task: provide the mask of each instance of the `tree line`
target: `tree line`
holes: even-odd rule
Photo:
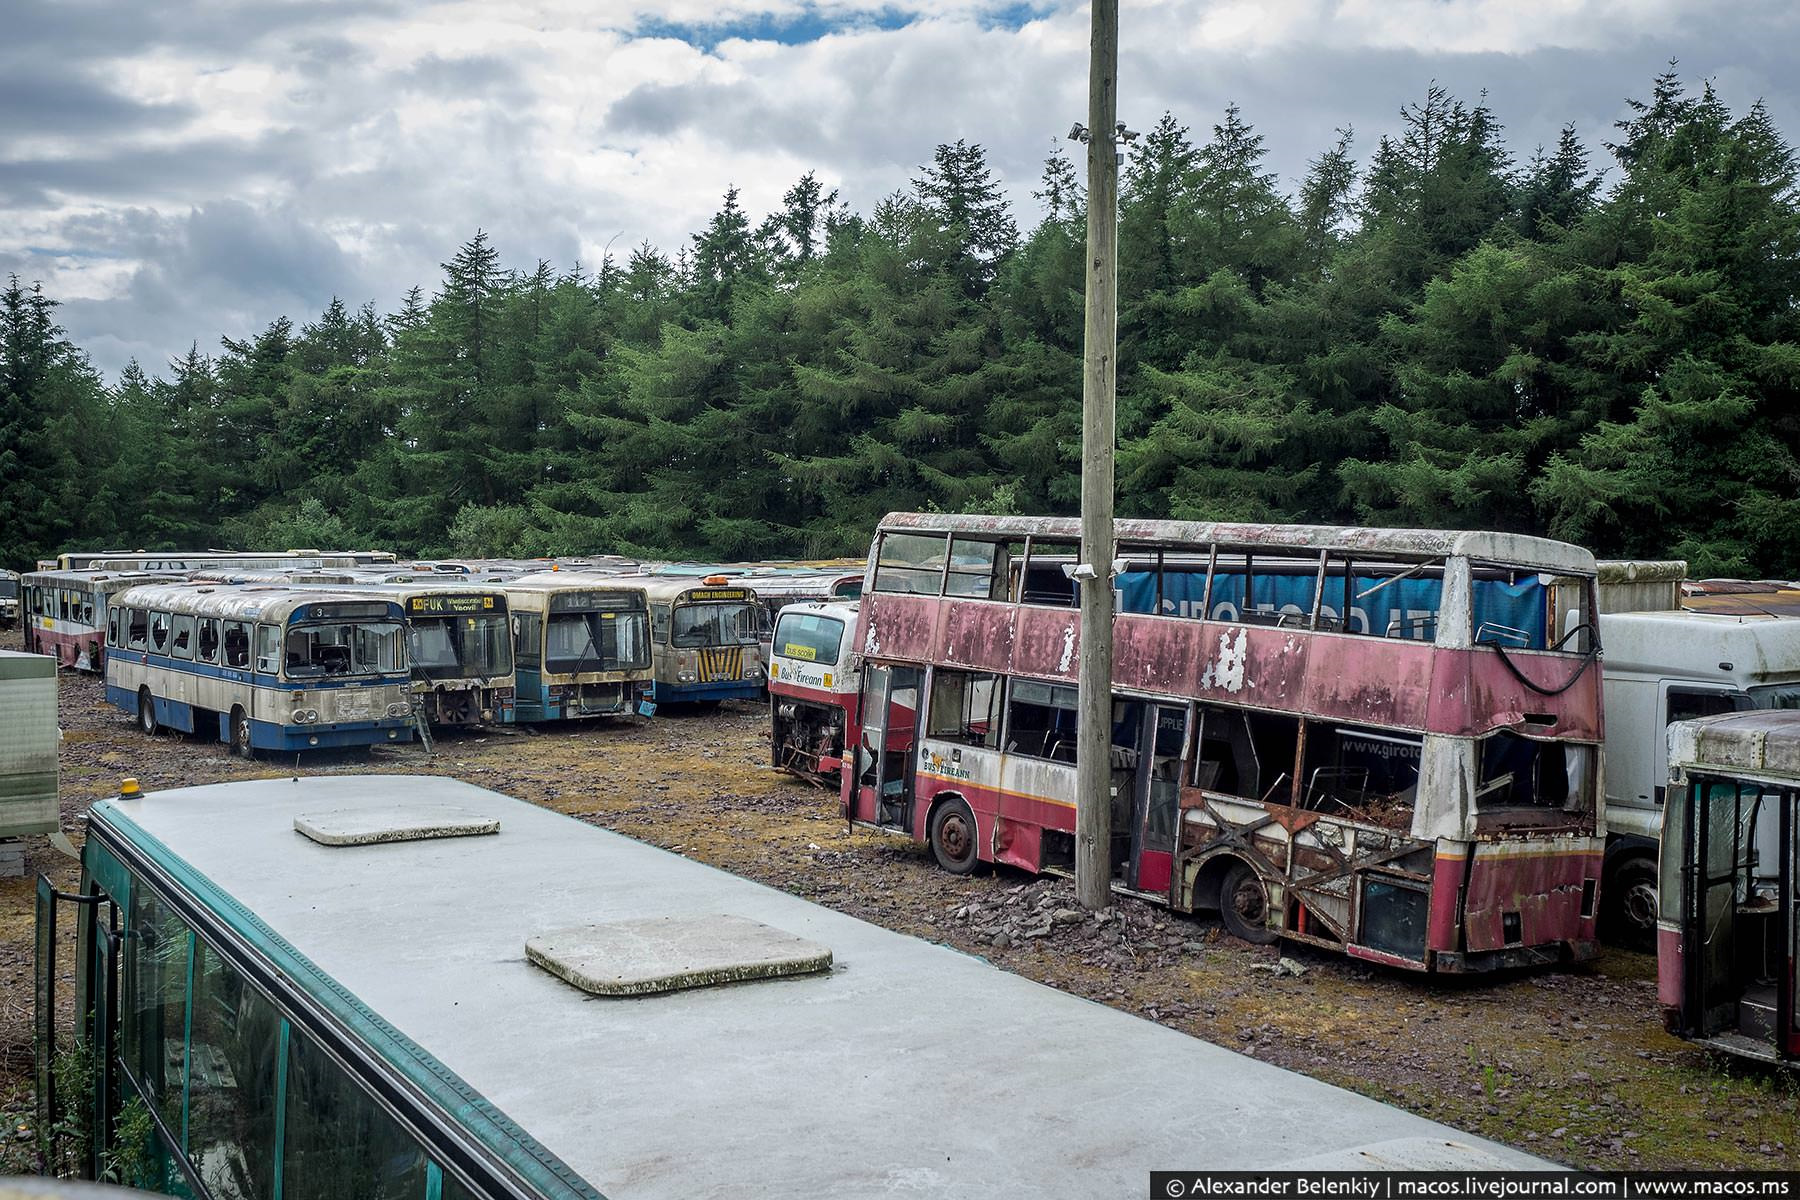
[[[858,214],[809,172],[758,222],[729,190],[717,214],[672,255],[649,244],[592,268],[508,270],[483,232],[457,249],[431,293],[415,286],[393,314],[333,301],[309,323],[278,319],[253,337],[190,351],[155,376],[133,363],[108,387],[56,323],[53,299],[13,278],[0,296],[0,558],[14,567],[61,547],[382,547],[413,554],[526,555],[611,552],[733,559],[861,553],[878,516],[895,508],[1068,514],[1077,507],[1086,201],[1074,163],[1058,152],[1044,164],[1037,225],[1022,234],[980,145],[945,143],[905,186]],[[1800,222],[1793,153],[1760,103],[1736,114],[1707,85],[1693,92],[1670,69],[1616,127],[1600,168],[1573,128],[1520,162],[1508,154],[1497,114],[1432,85],[1364,159],[1345,130],[1289,192],[1265,168],[1265,140],[1234,105],[1203,140],[1167,113],[1129,149],[1120,202],[1118,512],[1143,517],[1480,528],[1550,534],[1612,556],[1689,558],[1696,574],[1800,576]]]

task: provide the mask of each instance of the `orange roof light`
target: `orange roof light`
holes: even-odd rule
[[[728,584],[730,581],[728,576],[715,574],[703,578],[701,582],[706,585],[713,586]]]

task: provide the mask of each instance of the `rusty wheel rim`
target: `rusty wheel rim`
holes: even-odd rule
[[[1260,880],[1253,874],[1247,874],[1232,892],[1231,901],[1234,912],[1249,925],[1260,926],[1266,921],[1268,909],[1266,892]]]
[[[940,825],[940,843],[946,856],[958,862],[964,861],[973,851],[973,838],[967,822],[960,811],[948,813]]]

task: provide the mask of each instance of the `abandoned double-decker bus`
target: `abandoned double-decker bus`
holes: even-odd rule
[[[261,750],[293,751],[411,741],[412,722],[403,609],[396,599],[307,588],[167,583],[141,585],[117,594],[108,614],[106,689],[108,701],[134,715],[146,734],[165,728],[226,740],[242,756]]]
[[[60,666],[97,673],[104,671],[108,613],[112,598],[122,591],[146,583],[178,579],[173,573],[81,569],[38,571],[22,576],[25,649],[56,658]]]
[[[1789,1064],[1800,1062],[1800,835],[1800,711],[1756,711],[1713,716],[1669,726],[1669,777],[1660,850],[1658,940],[1659,1000],[1669,1032],[1735,1056]]]
[[[729,699],[760,699],[766,679],[760,634],[766,627],[763,610],[752,588],[725,575],[709,575],[700,579],[644,575],[625,578],[646,591],[649,607],[654,672],[652,698],[655,703],[715,703]]]
[[[642,586],[603,576],[586,576],[569,572],[544,572],[523,576],[495,585],[505,594],[512,619],[516,681],[514,719],[527,723],[644,712],[653,671],[646,600]]]
[[[772,766],[806,777],[838,780],[847,728],[856,726],[860,678],[855,663],[858,610],[855,604],[798,602],[786,606],[776,619],[770,653],[767,687],[770,695]]]
[[[249,781],[121,796],[92,805],[78,889],[62,894],[38,880],[38,1095],[49,1158],[125,1171],[124,1182],[202,1200],[276,1196],[284,1200],[666,1200],[699,1196],[856,1197],[893,1193],[1024,1198],[1141,1193],[1149,1164],[1200,1160],[1217,1169],[1484,1169],[1546,1167],[1543,1161],[999,969],[977,958],[880,927],[536,806],[445,777],[342,775]],[[991,1037],[996,1012],[1058,1049],[1022,1055],[1015,1039]],[[1083,1097],[1178,1094],[1188,1105],[1091,1104]],[[92,1070],[50,1069],[70,1049]],[[1194,1109],[1230,1111],[1232,1121],[1194,1121]],[[880,1144],[844,1152],[877,1125]],[[1079,1131],[1066,1115],[1087,1103]]]
[[[1231,932],[1255,942],[1284,937],[1394,966],[1427,971],[1472,971],[1593,955],[1602,841],[1597,809],[1602,694],[1593,616],[1595,562],[1584,549],[1511,534],[1125,521],[1116,522],[1111,858],[1114,887],[1188,911],[1217,907]],[[959,872],[993,860],[1035,871],[1070,871],[1074,856],[1078,523],[1070,519],[896,514],[883,521],[872,548],[858,636],[863,663],[858,732],[841,786],[848,817],[929,844],[941,866]]]

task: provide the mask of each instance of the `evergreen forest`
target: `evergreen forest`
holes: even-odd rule
[[[59,548],[382,547],[408,554],[531,555],[600,552],[731,559],[862,554],[876,518],[894,508],[1068,514],[1078,505],[1085,214],[1079,164],[1059,152],[1044,164],[1032,227],[1022,230],[980,145],[955,141],[866,213],[853,212],[811,172],[760,220],[730,190],[705,228],[672,252],[649,245],[597,264],[512,269],[480,231],[389,314],[335,300],[302,324],[286,318],[149,370],[133,363],[109,386],[57,324],[54,298],[14,276],[0,299],[0,561],[17,569]],[[1235,105],[1205,130],[1166,114],[1131,145],[1121,181],[1118,512],[1129,516],[1500,529],[1550,534],[1609,556],[1689,558],[1692,574],[1800,577],[1800,210],[1793,152],[1760,104],[1740,112],[1668,71],[1600,146],[1569,130],[1525,159],[1508,153],[1499,114],[1431,85],[1371,147],[1346,130],[1288,187],[1266,169],[1264,139]]]

